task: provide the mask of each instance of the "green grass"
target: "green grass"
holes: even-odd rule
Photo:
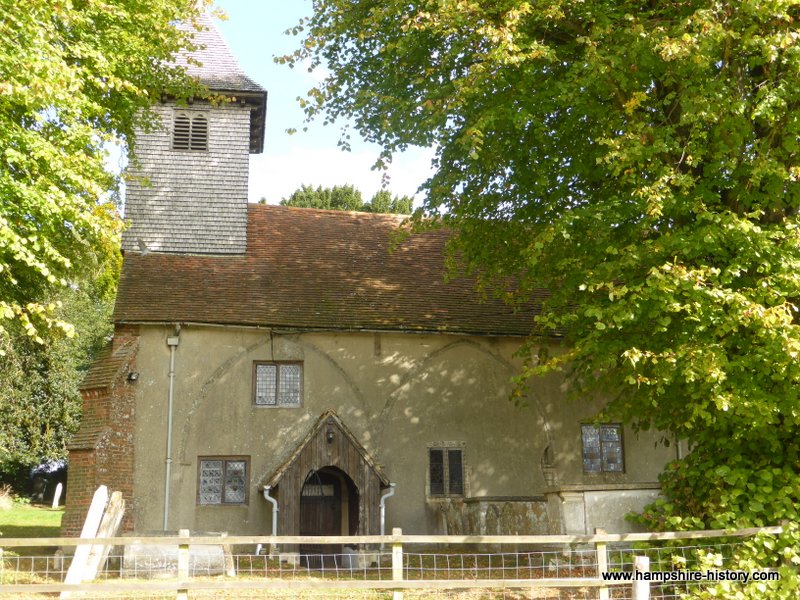
[[[8,538],[51,537],[58,537],[63,513],[63,507],[55,509],[44,507],[27,505],[15,502],[10,510],[0,510],[0,536]]]

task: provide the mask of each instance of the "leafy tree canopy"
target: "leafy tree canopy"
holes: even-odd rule
[[[74,326],[78,336],[51,335],[38,342],[28,335],[19,322],[12,321],[7,328],[7,335],[0,342],[5,354],[0,366],[0,475],[15,484],[25,483],[30,468],[46,459],[53,460],[66,458],[66,445],[79,425],[82,401],[79,388],[84,372],[112,333],[111,314],[121,258],[118,252],[114,260],[87,270],[87,275],[78,285],[74,284],[58,292],[60,303],[53,316]],[[21,479],[15,480],[14,475],[20,475]]]
[[[412,143],[437,148],[437,171],[427,183],[426,212],[457,230],[456,247],[489,286],[495,278],[517,277],[521,302],[533,288],[546,288],[551,294],[535,326],[540,334],[557,328],[565,333],[566,352],[549,358],[530,347],[526,376],[564,369],[577,396],[600,394],[610,399],[604,418],[622,418],[643,428],[654,427],[691,442],[696,450],[664,476],[669,502],[650,513],[651,523],[669,527],[762,524],[800,517],[800,339],[796,302],[800,295],[800,35],[797,1],[567,2],[384,0],[318,0],[314,16],[293,31],[306,35],[300,50],[283,61],[322,64],[331,72],[305,103],[308,118],[353,118],[360,134],[384,147],[383,161]]]
[[[107,145],[114,142],[133,150],[133,128],[148,125],[153,117],[147,108],[162,94],[180,97],[201,91],[168,61],[181,48],[189,47],[187,34],[176,29],[172,23],[189,20],[199,8],[195,0],[153,0],[145,3],[120,0],[65,2],[34,0],[21,5],[13,0],[0,0],[0,171],[0,337],[8,337],[8,328],[20,329],[38,343],[44,343],[48,331],[58,327],[70,333],[71,328],[57,316],[59,309],[54,291],[80,275],[83,265],[100,263],[115,252],[120,222],[111,198],[118,181],[105,167]]]
[[[387,190],[378,190],[368,203],[363,201],[361,192],[351,185],[335,186],[331,188],[323,188],[319,185],[316,189],[311,186],[303,185],[287,198],[282,199],[280,204],[284,206],[353,211],[380,213],[411,214],[413,201],[409,196],[400,197],[394,196]]]

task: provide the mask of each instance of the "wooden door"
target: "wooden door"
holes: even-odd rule
[[[333,536],[342,534],[342,492],[340,479],[334,474],[321,470],[313,473],[307,478],[301,493],[300,504],[300,535],[321,536]],[[340,554],[342,550],[341,545],[321,544],[304,544],[299,547],[303,563],[309,568],[321,568],[325,566],[335,566],[335,557],[326,555]]]

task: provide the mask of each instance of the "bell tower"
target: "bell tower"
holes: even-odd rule
[[[160,120],[160,126],[152,132],[140,132],[137,137],[137,163],[131,167],[131,177],[126,189],[125,218],[128,227],[123,235],[122,247],[125,252],[157,252],[211,254],[244,254],[247,242],[247,202],[249,154],[262,152],[267,92],[244,73],[209,16],[203,12],[198,29],[191,29],[194,44],[200,48],[192,53],[193,62],[189,63],[184,55],[175,59],[214,93],[227,101],[211,103],[205,100],[196,100],[180,106],[174,100],[165,100],[153,108]]]

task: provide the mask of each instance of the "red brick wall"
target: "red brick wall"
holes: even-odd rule
[[[62,536],[79,536],[93,495],[98,486],[105,485],[112,491],[121,491],[126,502],[126,510],[122,525],[122,531],[132,531],[134,527],[133,512],[133,473],[134,463],[135,383],[127,382],[127,374],[135,369],[135,349],[126,362],[115,375],[109,387],[83,391],[83,414],[81,427],[70,447],[66,505],[61,530]],[[138,329],[129,326],[116,328],[112,349],[117,350],[126,342],[138,343]]]
[[[65,513],[61,525],[61,536],[76,537],[80,535],[84,520],[94,492],[97,486],[94,467],[95,459],[95,454],[93,450],[86,450],[70,449],[69,454],[69,464]]]

